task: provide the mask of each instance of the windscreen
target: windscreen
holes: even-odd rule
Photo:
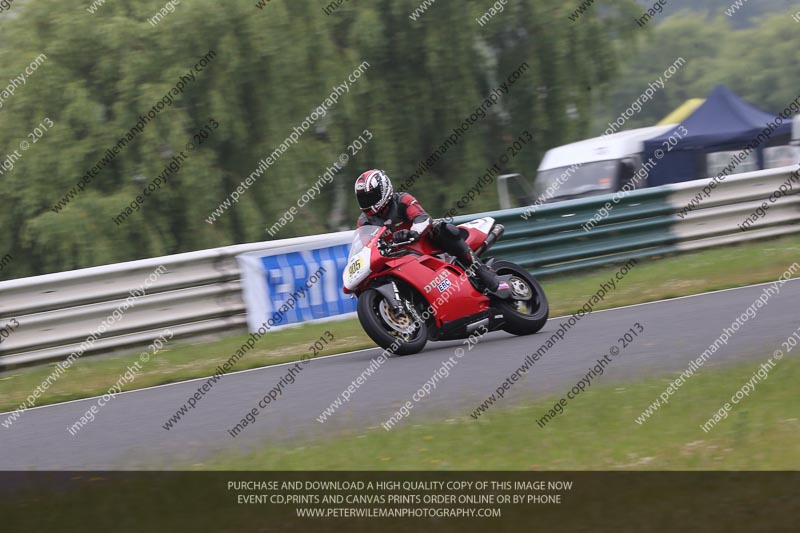
[[[534,186],[535,200],[541,198],[544,202],[553,197],[587,195],[610,191],[614,186],[618,160],[605,160],[578,165],[574,165],[545,170],[539,172]]]
[[[348,259],[359,253],[370,241],[377,231],[382,229],[380,226],[367,225],[357,228],[352,242]]]

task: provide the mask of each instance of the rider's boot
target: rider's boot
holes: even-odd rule
[[[468,275],[479,280],[482,285],[491,292],[497,291],[500,286],[500,281],[496,273],[484,264],[471,252],[468,257],[472,260],[467,268]]]
[[[444,229],[451,229],[451,232],[441,231],[439,241],[446,251],[456,257],[465,266],[467,275],[472,279],[476,280],[478,285],[483,287],[491,292],[495,292],[500,288],[500,281],[496,273],[482,263],[466,243],[459,235],[458,229],[454,226],[448,228],[445,224]]]

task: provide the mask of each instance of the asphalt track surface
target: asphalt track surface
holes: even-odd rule
[[[95,420],[73,437],[67,430],[97,399],[79,400],[28,410],[9,428],[0,427],[0,470],[29,470],[184,468],[215,454],[244,452],[267,443],[340,432],[386,431],[379,427],[435,373],[462,342],[429,343],[421,354],[390,359],[323,425],[316,418],[381,353],[377,348],[312,360],[274,403],[234,439],[228,432],[288,372],[288,364],[228,374],[169,432],[161,427],[206,379],[202,379],[122,393],[101,409]],[[756,300],[768,284],[764,284],[596,312],[584,317],[536,364],[525,379],[517,383],[493,409],[533,398],[565,394],[636,321],[646,329],[639,340],[625,350],[592,385],[598,385],[681,371],[700,354]],[[564,318],[551,319],[539,335],[516,337],[500,332],[489,334],[463,356],[432,394],[417,404],[399,426],[468,415],[556,330]],[[761,363],[797,328],[800,317],[800,279],[786,282],[775,296],[737,331],[731,340],[711,357],[704,368],[745,360]]]

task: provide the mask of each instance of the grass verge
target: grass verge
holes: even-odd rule
[[[610,308],[750,284],[776,280],[800,255],[800,236],[791,236],[769,241],[745,244],[667,257],[640,260],[638,264],[597,309]],[[297,360],[310,352],[309,345],[327,331],[334,334],[335,340],[324,349],[322,356],[375,346],[355,319],[332,323],[310,324],[271,333],[262,338],[251,351],[236,364],[235,371]],[[234,335],[215,342],[174,342],[151,359],[133,381],[124,386],[124,391],[211,375],[217,367],[226,361],[246,339],[247,335]],[[135,354],[81,359],[39,397],[36,406],[104,394],[139,357]],[[542,282],[551,304],[551,317],[577,311],[602,283],[607,282],[617,269],[611,267],[580,274],[543,278]],[[15,370],[0,374],[0,412],[16,409],[52,371],[53,364]]]

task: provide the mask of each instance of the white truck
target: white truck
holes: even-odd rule
[[[498,193],[502,209],[546,203],[618,191],[626,183],[631,180],[642,165],[642,155],[645,141],[662,134],[675,127],[675,123],[624,131],[580,141],[550,149],[540,163],[534,183],[530,185],[521,174],[506,174],[498,178]],[[647,187],[646,183],[639,182],[637,188]]]
[[[792,140],[791,144],[796,146],[800,146],[800,113],[794,117],[793,124],[792,136]]]
[[[676,128],[676,124],[666,124],[623,131],[580,141],[553,148],[546,152],[540,164],[533,185],[520,174],[506,174],[498,177],[498,193],[501,209],[529,206],[619,191],[627,182],[632,182],[635,189],[648,187],[647,179],[633,179],[643,166],[644,142]],[[764,168],[774,168],[796,164],[800,159],[800,115],[796,115],[794,119],[790,145],[775,145],[763,149]],[[707,170],[709,175],[714,175],[727,165],[737,150],[706,153]],[[736,168],[737,173],[759,170],[757,158],[751,158]]]

